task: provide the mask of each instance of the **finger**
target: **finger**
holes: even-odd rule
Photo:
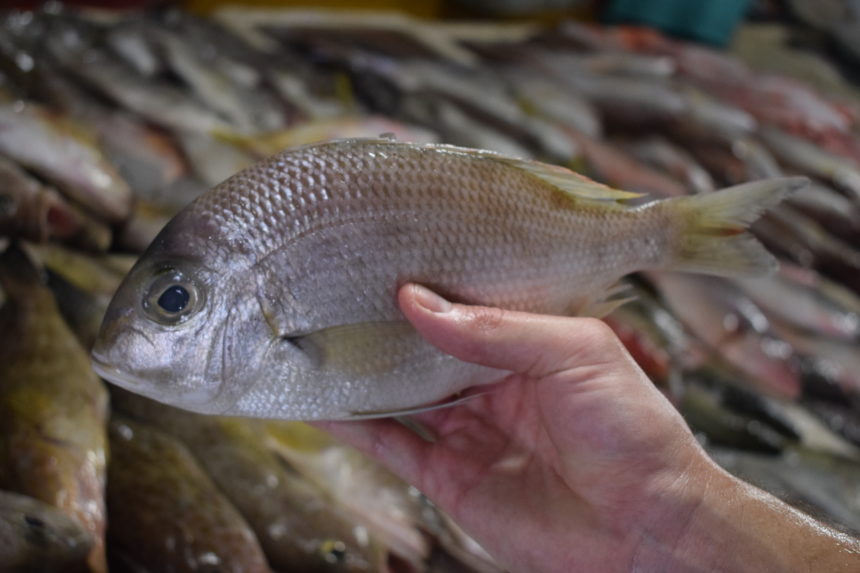
[[[596,373],[595,367],[603,374],[639,374],[639,370],[610,328],[598,319],[546,316],[487,307],[453,304],[420,285],[406,284],[398,292],[400,309],[423,336],[436,347],[462,360],[540,378],[577,368],[585,376]]]
[[[312,425],[324,430],[366,454],[406,481],[422,489],[422,464],[427,458],[432,445],[393,419],[379,419],[375,420],[339,422],[313,422]]]

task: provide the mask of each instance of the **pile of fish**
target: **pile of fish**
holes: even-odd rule
[[[392,135],[401,141],[444,142],[561,164],[617,188],[659,198],[711,192],[722,186],[778,175],[807,175],[814,183],[760,220],[752,230],[783,263],[774,277],[733,280],[664,273],[633,276],[628,287],[637,297],[606,319],[653,381],[671,398],[717,461],[731,471],[832,523],[860,531],[860,146],[860,102],[831,96],[795,79],[756,72],[730,56],[635,28],[606,29],[569,22],[553,27],[458,23],[421,23],[392,14],[224,11],[207,20],[174,10],[143,14],[85,13],[53,8],[44,11],[4,13],[0,24],[0,302],[0,570],[27,571],[498,571],[490,557],[420,493],[361,455],[305,424],[209,417],[180,411],[103,384],[90,368],[89,353],[109,300],[126,271],[167,220],[199,193],[244,167],[288,146],[335,138]]]

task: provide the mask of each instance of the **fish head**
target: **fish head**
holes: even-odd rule
[[[108,307],[92,352],[93,366],[97,373],[107,380],[130,391],[170,405],[197,412],[211,414],[223,412],[224,363],[224,338],[231,327],[235,305],[233,286],[241,283],[230,271],[238,262],[220,254],[218,237],[205,233],[206,240],[200,240],[200,234],[180,215],[165,227],[121,283]]]

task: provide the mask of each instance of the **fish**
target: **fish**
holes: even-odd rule
[[[37,242],[44,242],[50,239],[67,242],[85,249],[100,251],[106,250],[111,243],[111,231],[107,226],[91,217],[63,198],[58,191],[36,180],[13,162],[0,155],[0,236],[9,236]]]
[[[860,316],[855,309],[843,306],[840,301],[827,296],[827,292],[811,284],[805,284],[795,280],[789,275],[782,274],[766,277],[737,279],[736,284],[757,304],[769,314],[800,328],[827,337],[846,339],[860,339]]]
[[[37,270],[19,246],[11,245],[0,257],[0,282],[7,298],[0,314],[0,426],[0,488],[31,496],[55,507],[79,523],[93,539],[93,546],[86,559],[91,572],[106,572],[104,541],[105,521],[104,487],[107,450],[106,424],[107,412],[107,393],[104,386],[91,370],[87,354],[66,325],[58,311],[51,292],[43,285]]]
[[[173,571],[177,572],[220,571],[227,573],[270,573],[271,569],[253,532],[239,513],[204,472],[184,445],[161,430],[120,416],[113,416],[109,428],[110,442],[113,453],[108,475],[107,496],[110,524],[108,533],[111,550],[121,562],[133,564],[143,571]]]
[[[655,136],[630,143],[624,147],[637,159],[659,169],[671,176],[676,180],[682,182],[695,193],[707,193],[715,190],[716,186],[709,173],[686,151],[676,146],[662,137]]]
[[[345,512],[336,500],[301,475],[291,465],[286,465],[266,446],[266,431],[254,420],[191,414],[115,388],[111,399],[115,408],[131,419],[150,424],[168,433],[184,444],[222,492],[242,515],[254,532],[271,566],[278,571],[327,572],[386,571],[387,551],[378,538]]]
[[[423,515],[429,510],[417,490],[359,451],[337,441],[322,431],[300,422],[267,421],[264,426],[267,445],[300,473],[324,490],[358,522],[363,524],[376,537],[383,540],[403,561],[417,567],[426,560],[430,553],[429,543],[422,533]]]
[[[18,101],[10,103],[0,103],[0,152],[55,183],[60,190],[95,215],[109,222],[118,222],[127,217],[131,210],[132,194],[127,184],[80,127],[34,103]]]
[[[774,395],[795,398],[801,394],[801,380],[795,364],[791,347],[774,332],[768,319],[761,309],[729,282],[723,279],[697,276],[686,276],[679,273],[648,273],[648,277],[656,286],[667,305],[690,329],[703,342],[724,357],[727,362],[747,375],[751,383],[756,384],[759,389]]]
[[[407,281],[422,283],[457,301],[552,314],[606,314],[619,303],[604,299],[621,276],[648,267],[723,274],[766,273],[777,263],[743,228],[763,211],[805,184],[804,178],[771,180],[711,194],[660,201],[633,208],[619,203],[637,195],[599,185],[567,169],[477,150],[440,145],[414,145],[382,139],[339,141],[289,150],[245,170],[198,198],[165,227],[123,282],[110,305],[93,351],[93,365],[104,378],[147,397],[200,413],[295,419],[339,419],[389,415],[440,400],[468,387],[498,379],[500,372],[458,361],[427,344],[405,320],[394,302],[396,289]]]
[[[0,490],[0,570],[10,573],[49,573],[53,571],[84,571],[86,566],[86,558],[93,544],[92,538],[79,522],[52,506],[28,496]]]

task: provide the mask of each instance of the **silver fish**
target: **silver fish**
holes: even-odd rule
[[[196,200],[167,225],[122,284],[110,306],[92,356],[101,375],[137,393],[197,412],[291,419],[335,419],[390,415],[443,399],[467,387],[497,379],[501,373],[454,360],[423,341],[394,304],[397,286],[408,281],[423,283],[455,300],[553,314],[605,314],[619,303],[604,299],[620,276],[649,267],[724,274],[759,273],[774,269],[776,261],[743,229],[763,211],[806,182],[803,178],[771,180],[702,196],[677,198],[632,208],[619,203],[636,195],[602,186],[564,168],[473,150],[442,145],[414,145],[381,139],[340,141],[288,150],[234,176]]]

